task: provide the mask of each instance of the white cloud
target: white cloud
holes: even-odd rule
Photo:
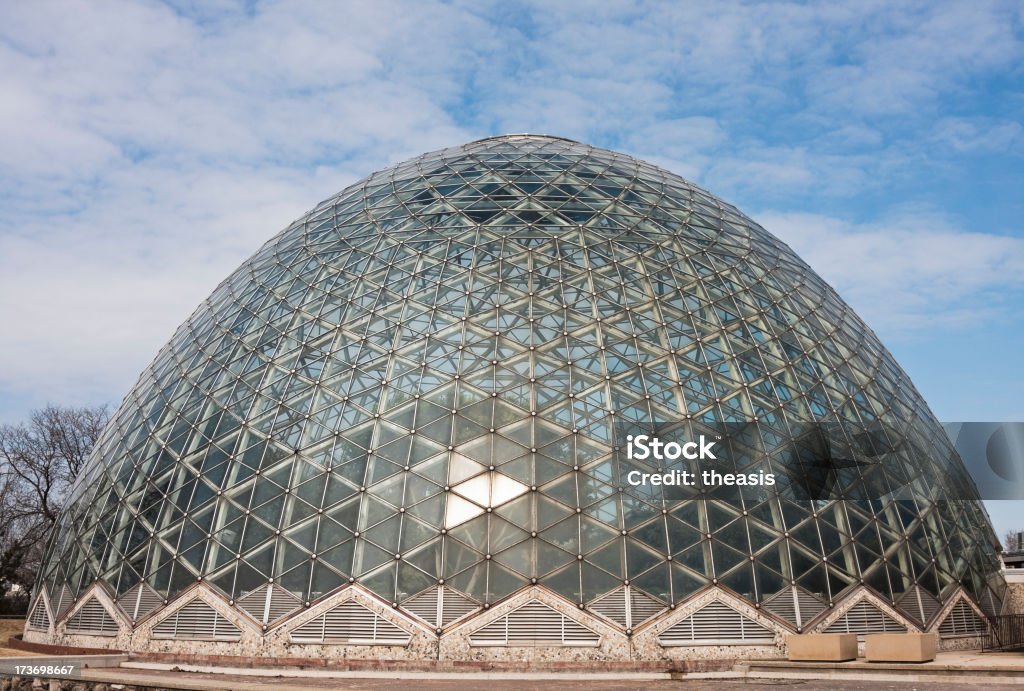
[[[842,111],[874,115],[889,114],[911,116],[921,109],[931,109],[943,94],[962,88],[964,77],[982,71],[1013,68],[1021,60],[1022,50],[1014,3],[992,0],[987,2],[931,4],[898,12],[888,3],[861,14],[845,35],[837,36],[837,45],[846,47],[847,59],[815,71],[809,81],[809,94],[830,112]]]
[[[1024,147],[1024,126],[1015,121],[986,118],[944,118],[937,122],[933,134],[934,141],[947,145],[958,152],[996,152],[1019,151]]]
[[[1024,285],[1024,239],[979,232],[964,232],[937,214],[909,212],[869,224],[856,224],[821,215],[801,213],[767,212],[756,215],[760,224],[792,247],[814,270],[839,291],[870,326],[900,336],[923,330],[971,327],[1002,317],[1020,318],[1020,300]]]
[[[390,8],[380,4],[291,8],[269,5],[200,24],[159,4],[83,5],[8,5],[0,9],[0,294],[0,318],[6,326],[0,357],[0,399],[32,402],[81,400],[83,390],[96,401],[121,395],[174,329],[221,280],[263,242],[317,202],[370,171],[419,152],[472,138],[445,107],[459,85],[455,35],[481,25],[473,16],[445,6]]]
[[[828,220],[826,199],[851,199],[918,176],[925,146],[948,152],[1020,150],[1020,123],[958,111],[954,116],[929,115],[943,94],[971,89],[975,78],[1020,62],[1020,18],[1009,3],[922,5],[897,10],[882,0],[844,4],[579,2],[484,5],[452,2],[233,3],[67,2],[0,4],[0,321],[6,328],[0,353],[0,400],[78,400],[83,389],[108,398],[122,393],[175,326],[244,258],[303,211],[365,174],[417,153],[505,131],[548,132],[627,151],[682,174],[742,205],[791,210],[778,215],[815,266],[830,260],[800,233],[821,219],[832,246],[876,265],[869,289],[834,267],[836,284],[872,304],[871,287],[908,276],[869,254],[884,232]],[[995,265],[993,255],[975,256],[943,235],[956,229],[903,224],[903,254],[931,235],[985,269]],[[970,296],[993,285],[958,283],[962,309],[974,318]],[[990,250],[1018,251],[991,236],[979,236]],[[939,271],[921,269],[920,286]],[[931,310],[936,300],[919,294],[920,304]]]

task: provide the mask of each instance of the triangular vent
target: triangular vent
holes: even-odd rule
[[[978,603],[985,614],[990,617],[998,616],[1001,610],[1001,603],[990,587],[985,589]]]
[[[929,622],[935,615],[941,607],[941,603],[925,590],[919,586],[913,586],[897,599],[897,607],[903,612],[923,624]]]
[[[407,645],[411,639],[410,634],[354,600],[348,601],[309,621],[292,631],[290,640],[296,643],[319,644],[385,645]]]
[[[479,605],[457,591],[450,588],[444,587],[442,591],[441,613],[442,615],[441,626],[447,626],[453,622],[479,609]]]
[[[798,627],[803,627],[825,610],[826,605],[816,597],[799,587],[794,587],[778,592],[763,603],[763,607],[770,612]]]
[[[938,630],[942,638],[969,637],[985,635],[988,629],[987,623],[965,601],[959,600],[943,621]]]
[[[440,598],[441,587],[433,587],[428,590],[410,599],[403,603],[402,608],[418,617],[432,626],[438,626]]]
[[[626,601],[626,593],[624,588],[618,588],[594,601],[589,605],[588,609],[608,619],[623,628],[629,628]]]
[[[612,591],[591,603],[588,609],[603,616],[623,628],[631,629],[662,611],[665,607],[662,603],[643,592],[635,589],[630,586],[625,586]]]
[[[118,603],[134,623],[163,604],[163,600],[157,592],[144,583],[139,583],[118,599]]]
[[[241,630],[214,610],[211,606],[200,600],[195,599],[156,625],[153,630],[153,638],[162,639],[230,640],[235,642],[240,638]]]
[[[301,605],[301,601],[296,595],[277,586],[271,585],[264,585],[239,599],[236,604],[261,624],[268,624],[277,620],[298,609]]]
[[[28,620],[28,628],[33,630],[42,631],[48,631],[51,624],[51,619],[46,607],[43,595],[37,598],[36,603]]]
[[[102,636],[115,636],[119,630],[117,622],[95,597],[90,597],[79,610],[67,620],[65,627],[68,633]]]
[[[440,586],[430,589],[406,601],[403,605],[404,609],[435,627],[443,627],[479,609],[479,605],[457,591],[445,586]]]
[[[659,613],[665,608],[665,604],[642,592],[631,587],[628,587],[629,595],[628,601],[630,604],[630,628],[635,627]]]
[[[715,601],[681,620],[665,631],[658,638],[658,642],[663,646],[692,645],[728,645],[751,644],[772,644],[776,636],[773,631],[721,602]]]
[[[902,633],[907,631],[906,627],[899,623],[894,619],[866,600],[862,600],[826,628],[825,633],[854,633],[860,635],[872,633]]]
[[[275,622],[301,607],[302,602],[298,595],[279,586],[273,586],[271,593],[271,597],[267,609],[267,623]]]
[[[51,601],[53,609],[56,613],[56,618],[60,619],[75,602],[72,592],[67,585],[63,585],[59,591],[56,598]]]
[[[600,635],[539,601],[533,600],[472,633],[469,638],[472,646],[507,646],[512,647],[565,646],[594,647],[600,644]]]

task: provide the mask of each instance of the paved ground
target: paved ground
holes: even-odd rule
[[[986,691],[1021,690],[1022,685],[992,684],[981,678],[973,679],[971,684],[938,682],[913,683],[868,681],[782,681],[757,679],[745,680],[619,681],[593,680],[553,680],[533,681],[469,678],[461,680],[327,679],[296,679],[237,677],[233,676],[132,670],[119,670],[122,684],[161,683],[173,688],[207,691],[227,689],[261,691],[315,691],[321,689],[332,689],[342,691],[382,691],[413,689],[417,691],[539,691],[721,691],[786,688],[802,691],[822,690],[833,691],[891,690],[896,691],[962,691],[984,685]]]
[[[24,620],[20,618],[16,619],[1,618],[0,621],[0,657],[4,657],[27,656],[32,654],[21,651],[5,647],[8,638],[13,635],[22,633],[24,626]]]
[[[225,668],[221,674],[205,671],[185,672],[169,664],[127,662],[128,667],[95,667],[82,670],[82,678],[91,681],[153,688],[201,691],[248,690],[257,691],[316,691],[324,689],[380,691],[394,689],[412,689],[416,691],[584,691],[643,691],[696,690],[719,691],[762,689],[849,691],[888,689],[895,691],[950,691],[984,687],[988,690],[1024,689],[1024,653],[985,653],[973,652],[941,653],[934,662],[917,665],[878,664],[861,661],[837,664],[819,663],[750,662],[747,678],[693,679],[670,680],[658,675],[622,675],[616,680],[600,673],[553,675],[540,679],[535,675],[509,679],[509,673],[437,673],[436,679],[425,673],[378,673],[360,677],[324,670],[310,670],[305,677],[280,676],[275,669],[238,670]],[[44,660],[83,663],[75,658],[35,658]],[[119,657],[102,664],[115,664],[124,658]],[[843,679],[825,678],[838,673]],[[936,676],[925,677],[926,672]]]

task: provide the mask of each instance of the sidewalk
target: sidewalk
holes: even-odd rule
[[[87,661],[78,656],[35,656],[25,660],[37,665],[85,664],[88,668],[79,667],[81,681],[166,689],[190,689],[198,691],[221,691],[227,689],[279,689],[283,691],[312,691],[318,689],[378,689],[407,688],[414,685],[422,691],[449,689],[478,689],[485,686],[491,691],[575,689],[613,690],[620,689],[655,690],[677,688],[682,681],[688,689],[747,689],[780,684],[798,684],[805,689],[828,689],[835,691],[882,688],[919,690],[924,683],[930,691],[940,691],[982,684],[991,689],[1024,688],[1024,653],[984,653],[972,651],[940,653],[935,661],[918,664],[872,663],[861,660],[843,663],[792,662],[777,660],[739,662],[729,671],[682,673],[639,671],[602,671],[532,672],[488,671],[442,672],[372,669],[348,671],[319,668],[250,668],[197,665],[171,661],[151,662],[119,656],[90,656]]]
[[[822,662],[792,662],[784,660],[749,661],[737,666],[737,671],[743,671],[747,679],[871,679],[881,681],[897,681],[920,682],[941,680],[988,684],[993,682],[1024,686],[1024,652],[997,652],[963,651],[939,653],[934,661],[923,663],[878,663],[868,662],[861,658],[855,661],[838,663]]]

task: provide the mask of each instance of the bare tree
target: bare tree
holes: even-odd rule
[[[107,406],[78,408],[49,406],[32,412],[27,422],[15,425],[0,425],[0,596],[16,583],[27,590],[31,588],[43,554],[46,537],[56,521],[71,485],[87,459],[109,417]]]
[[[1003,539],[1003,546],[1006,551],[1021,551],[1024,547],[1024,531],[1018,530],[1007,530]]]

